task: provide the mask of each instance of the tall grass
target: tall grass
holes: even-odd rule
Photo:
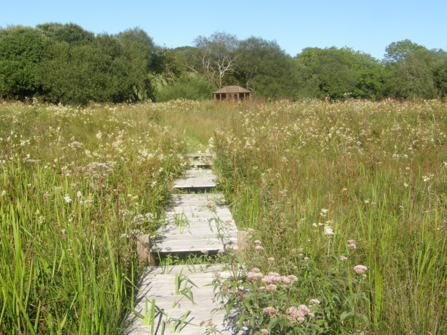
[[[7,333],[114,333],[119,328],[126,305],[130,304],[130,285],[138,276],[133,233],[154,231],[157,222],[148,213],[156,215],[170,195],[169,183],[185,166],[181,156],[186,152],[210,150],[216,152],[215,168],[239,229],[254,228],[265,249],[265,259],[260,270],[298,275],[299,282],[309,282],[309,272],[303,271],[303,257],[308,257],[322,280],[309,299],[324,295],[331,318],[331,333],[362,331],[372,334],[441,334],[447,332],[447,255],[447,166],[447,106],[439,101],[350,101],[334,103],[316,101],[232,104],[183,100],[152,104],[105,106],[93,105],[86,109],[17,104],[0,106],[0,163],[1,266],[0,327]],[[368,322],[345,318],[355,292],[353,267],[359,264],[367,266],[364,290],[369,302],[355,303],[356,313],[367,316]],[[347,240],[356,240],[356,249],[348,246]],[[275,257],[275,263],[267,262],[267,257]]]
[[[352,323],[339,318],[354,292],[350,282],[354,265],[367,265],[368,303],[360,306],[360,313],[370,320],[356,329],[378,334],[439,334],[447,332],[447,277],[447,218],[446,214],[447,192],[447,105],[438,101],[411,101],[403,102],[388,100],[377,102],[351,100],[334,103],[317,101],[229,104],[225,103],[181,101],[152,105],[151,109],[161,123],[182,130],[204,150],[208,142],[217,155],[215,167],[220,176],[221,188],[232,205],[233,216],[241,229],[254,228],[268,255],[275,258],[275,266],[278,272],[288,269],[290,274],[298,273],[302,257],[308,257],[324,270],[332,257],[347,257],[342,270],[332,274],[342,286],[334,289],[338,299],[331,312],[336,312],[334,332],[351,331]],[[356,240],[356,249],[348,248],[347,240]],[[272,265],[265,260],[263,271],[271,271]],[[328,228],[334,231],[334,235],[324,235]]]
[[[150,115],[138,105],[101,106],[93,105],[86,109],[16,103],[0,105],[0,287],[0,329],[3,334],[105,334],[119,333],[124,314],[132,299],[131,286],[138,278],[140,271],[135,251],[135,234],[154,232],[156,214],[169,199],[171,181],[182,168],[184,144],[178,131],[159,126],[150,120]]]
[[[324,265],[323,255],[349,255],[347,267],[362,264],[369,268],[368,275],[370,303],[362,313],[370,318],[370,325],[364,330],[384,334],[433,334],[446,332],[447,248],[446,244],[447,226],[446,206],[447,194],[447,106],[437,101],[398,102],[386,100],[381,102],[353,101],[336,103],[314,102],[295,103],[279,102],[270,105],[239,107],[245,111],[234,115],[241,127],[216,130],[215,144],[218,160],[216,165],[221,175],[225,191],[233,203],[233,213],[240,226],[258,229],[269,254],[278,260],[278,267],[294,263],[300,253]],[[272,215],[279,200],[285,196],[287,200],[280,215]],[[334,230],[334,237],[324,236],[325,226]],[[357,241],[355,250],[348,249],[347,240]],[[286,197],[281,191],[287,190]]]

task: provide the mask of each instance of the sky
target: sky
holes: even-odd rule
[[[207,37],[217,31],[236,35],[240,40],[254,36],[269,40],[276,40],[279,46],[291,56],[295,56],[307,47],[347,47],[370,54],[379,59],[383,58],[386,46],[393,42],[409,39],[430,49],[437,48],[447,49],[447,0],[428,0],[424,1],[404,0],[375,1],[327,0],[278,0],[274,1],[256,0],[228,0],[224,1],[182,0],[128,0],[124,1],[108,0],[69,0],[0,0],[0,27],[11,25],[33,26],[48,22],[75,23],[92,32],[114,34],[130,28],[139,27],[148,33],[157,45],[165,45],[170,48],[193,45],[193,40],[200,35]]]

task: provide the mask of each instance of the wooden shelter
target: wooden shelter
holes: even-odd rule
[[[213,93],[214,95],[214,100],[236,101],[242,101],[246,99],[251,99],[251,91],[250,91],[239,86],[233,85],[235,86],[226,86]]]

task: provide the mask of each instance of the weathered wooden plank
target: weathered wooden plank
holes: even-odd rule
[[[206,201],[215,199],[224,198],[224,195],[219,193],[214,194],[214,193],[204,193],[200,194],[173,194],[171,198],[175,201],[180,200],[206,200]]]
[[[200,161],[198,160],[194,160],[189,163],[189,165],[192,167],[202,167],[202,168],[206,167],[210,167],[212,165],[212,161],[208,160],[204,160]]]
[[[206,267],[197,266],[179,266],[148,268],[145,269],[144,274],[138,285],[136,304],[134,310],[143,315],[146,313],[146,301],[150,307],[150,302],[154,299],[157,307],[167,314],[167,318],[157,311],[154,324],[154,334],[160,334],[162,322],[168,318],[184,320],[183,318],[189,310],[190,314],[185,319],[184,325],[179,332],[184,335],[191,334],[204,334],[207,329],[205,324],[207,321],[215,326],[215,329],[225,334],[235,334],[237,333],[233,322],[224,321],[224,312],[221,310],[216,313],[212,313],[213,309],[223,305],[225,301],[214,301],[213,285],[209,285],[215,277],[214,274],[218,270],[221,274],[221,278],[226,278],[230,276],[230,272],[226,271],[222,271],[222,265]],[[141,334],[146,334],[151,332],[151,327],[142,325],[144,321],[131,312],[126,318],[127,326],[125,333],[130,335]],[[183,290],[186,282],[187,287],[190,288],[194,298],[194,304],[184,296],[175,296],[175,274],[185,274],[197,287],[183,279],[180,286]],[[169,333],[173,330],[176,331],[178,326],[178,321],[176,325],[172,323],[166,326],[165,333]]]
[[[189,158],[193,158],[208,157],[212,157],[212,154],[210,153],[188,153],[190,154],[186,154],[185,157]]]

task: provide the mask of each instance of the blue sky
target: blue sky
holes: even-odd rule
[[[115,1],[79,0],[75,1],[53,0],[0,0],[0,26],[13,25],[33,26],[46,22],[75,23],[94,33],[108,32],[115,33],[138,26],[146,31],[154,40],[156,44],[172,47],[190,45],[198,35],[209,36],[218,30],[237,35],[240,40],[253,36],[276,41],[289,54],[294,56],[306,47],[341,47],[345,46],[368,53],[381,60],[386,46],[393,42],[405,39],[409,39],[430,49],[435,48],[447,49],[447,0],[436,0],[416,1],[412,0],[366,1],[337,0],[292,1],[280,0],[272,1],[234,0],[220,1],[184,0],[169,1],[137,0]]]

